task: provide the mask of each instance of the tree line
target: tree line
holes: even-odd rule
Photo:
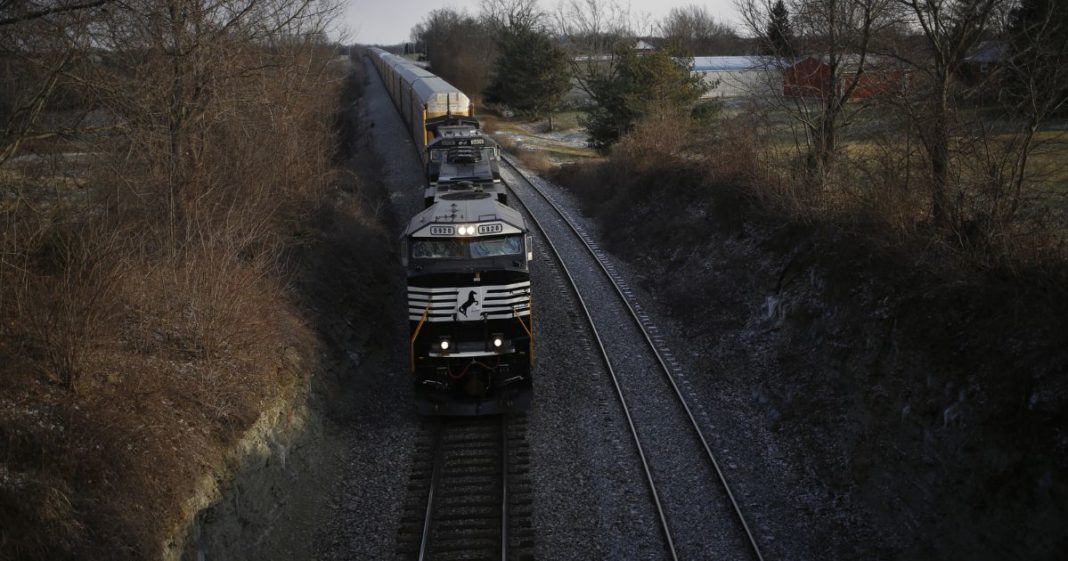
[[[1040,141],[1042,127],[1064,112],[1068,50],[1064,6],[1053,0],[738,0],[735,6],[742,20],[741,32],[714,18],[705,7],[694,5],[673,9],[661,22],[636,21],[626,9],[611,1],[568,0],[547,11],[534,0],[485,0],[478,16],[440,8],[412,31],[412,40],[424,47],[434,68],[469,92],[481,92],[484,102],[502,105],[524,115],[547,117],[558,111],[569,92],[579,92],[590,145],[605,151],[643,120],[670,108],[696,124],[717,114],[718,104],[703,98],[716,83],[695,79],[689,61],[693,55],[750,55],[768,72],[763,91],[753,93],[765,101],[789,119],[800,166],[798,196],[819,196],[837,181],[844,139],[873,124],[905,133],[907,148],[897,156],[911,169],[903,181],[915,176],[928,194],[928,214],[940,228],[980,228],[988,233],[1013,220],[1020,210],[1031,154]],[[782,80],[800,60],[818,60],[823,86],[804,95],[784,95]],[[986,72],[968,61],[982,46],[998,57]],[[655,51],[639,52],[634,49],[639,38],[655,43]],[[905,86],[872,85],[878,80],[900,80]],[[915,166],[922,163],[927,170],[917,176]],[[991,119],[996,106],[1003,118]]]
[[[1053,0],[941,0],[742,0],[737,3],[748,31],[760,40],[772,66],[783,73],[801,57],[814,57],[824,62],[826,91],[815,97],[797,96],[779,100],[802,128],[808,189],[818,192],[834,181],[834,169],[842,155],[839,137],[874,120],[897,121],[909,138],[917,138],[926,172],[921,176],[929,195],[928,208],[933,224],[961,232],[969,230],[983,238],[1012,222],[1022,203],[1021,194],[1027,179],[1027,160],[1035,147],[1036,131],[1064,111],[1068,86],[1063,65],[1068,58],[1066,8]],[[853,94],[879,76],[903,82],[899,85],[885,85],[883,95],[857,103]]]

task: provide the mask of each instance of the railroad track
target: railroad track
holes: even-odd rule
[[[532,558],[533,547],[530,506],[529,455],[525,438],[526,418],[513,416],[470,418],[440,418],[428,422],[417,446],[417,461],[412,470],[402,526],[398,535],[398,559],[423,561],[476,560],[524,561]]]
[[[566,214],[565,210],[505,157],[502,162],[512,177],[506,183],[514,200],[523,205],[563,270],[587,320],[625,416],[641,463],[663,535],[666,552],[671,559],[702,559],[714,555],[721,558],[763,560],[762,552],[721,466],[678,383],[682,369],[628,285],[592,238]],[[585,252],[586,261],[571,261],[578,280],[560,252]],[[591,284],[587,296],[598,302],[588,303],[578,282]],[[643,343],[644,349],[628,348],[627,340],[634,342],[636,334]],[[672,433],[672,427],[689,432],[689,439]],[[602,333],[597,329],[598,321],[613,328]],[[648,374],[655,369],[661,374],[655,383]],[[551,239],[549,229],[556,233],[556,241]],[[724,517],[734,521],[725,525]]]

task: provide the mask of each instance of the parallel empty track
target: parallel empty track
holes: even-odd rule
[[[668,559],[763,559],[763,555],[728,481],[678,382],[682,375],[680,366],[635,295],[593,240],[554,200],[510,162],[504,161],[506,183],[512,192],[512,200],[523,204],[565,273],[585,315],[628,422],[661,527]]]

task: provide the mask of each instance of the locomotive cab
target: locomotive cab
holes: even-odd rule
[[[410,364],[419,412],[431,415],[481,415],[527,409],[532,391],[533,339],[529,265],[532,256],[531,241],[521,214],[497,202],[491,193],[470,191],[441,194],[433,205],[412,219],[404,234],[402,251],[408,279],[408,314],[410,326]]]

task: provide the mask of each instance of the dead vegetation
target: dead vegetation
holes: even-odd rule
[[[314,218],[337,182],[335,115],[341,83],[350,63],[323,42],[321,33],[336,8],[331,4],[262,0],[210,3],[176,0],[166,2],[90,3],[55,12],[34,12],[22,5],[2,7],[0,55],[7,75],[0,96],[0,252],[0,557],[23,559],[110,558],[149,559],[162,557],[170,539],[179,550],[197,482],[210,474],[225,476],[228,447],[268,408],[294,400],[316,365],[318,342],[294,285],[303,274],[295,247],[316,243]]]
[[[766,416],[778,442],[801,445],[794,461],[802,472],[821,474],[810,482],[812,503],[793,508],[837,508],[814,519],[827,558],[863,558],[882,551],[887,557],[951,559],[1055,558],[1065,542],[1052,536],[1063,514],[1066,454],[1059,432],[1068,395],[1064,374],[1068,361],[1063,341],[1068,313],[1068,274],[1063,233],[1022,214],[979,244],[963,230],[945,230],[929,225],[929,187],[909,165],[925,169],[920,152],[902,153],[896,141],[875,139],[866,153],[842,155],[822,190],[811,190],[802,159],[793,167],[780,165],[782,145],[747,117],[723,120],[712,132],[690,136],[684,123],[646,122],[616,145],[606,162],[563,166],[552,177],[578,192],[588,212],[596,216],[611,247],[650,275],[646,288],[660,296],[699,349],[708,348],[725,383],[740,395],[761,395],[753,414]]]

